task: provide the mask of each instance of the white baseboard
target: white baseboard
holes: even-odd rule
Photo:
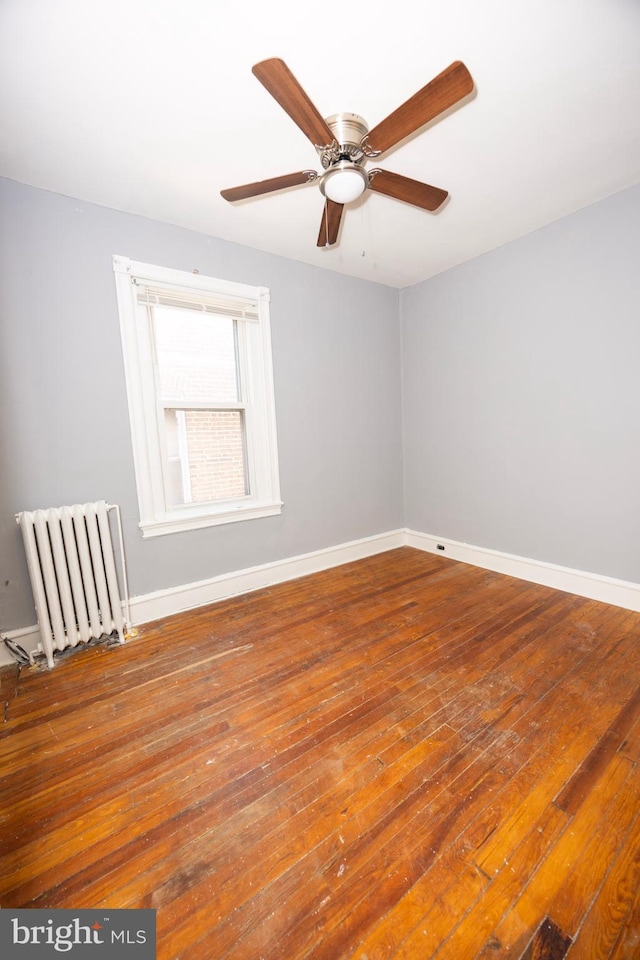
[[[136,626],[225,599],[387,551],[405,545],[405,531],[400,529],[253,567],[201,581],[169,588],[144,595],[132,597],[130,601],[132,626]],[[29,654],[35,651],[40,640],[38,626],[32,626],[2,634],[21,645]],[[0,666],[15,662],[4,645],[0,643]]]
[[[640,612],[640,584],[628,582],[480,547],[407,529],[401,529],[196,582],[178,586],[131,598],[132,627],[215,602],[337,566],[403,546],[409,546],[441,556],[635,611]],[[36,651],[39,640],[38,626],[31,626],[2,634],[18,643],[29,653]],[[0,643],[0,666],[15,662],[4,646]]]
[[[405,544],[422,550],[497,572],[635,611],[640,612],[640,584],[591,573],[497,551],[406,529]]]
[[[198,582],[175,587],[132,598],[131,603],[133,624],[141,624],[234,596],[252,591],[387,551],[405,544],[405,530],[397,530],[378,535],[226,574]]]

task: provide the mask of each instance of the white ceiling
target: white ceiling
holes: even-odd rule
[[[640,0],[376,0],[315,4],[275,0],[0,0],[0,175],[60,193],[175,224],[322,267],[400,287],[421,281],[640,181]],[[354,111],[374,126],[455,59],[465,61],[477,88],[467,100],[383,156],[376,165],[449,190],[450,200],[436,215],[369,191],[344,213],[339,245],[329,249],[315,248],[324,199],[314,183],[232,205],[218,195],[222,188],[320,166],[312,145],[251,73],[251,65],[270,56],[283,58],[322,115]]]

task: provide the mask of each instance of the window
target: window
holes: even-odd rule
[[[210,525],[273,515],[281,512],[278,472],[270,338],[268,290],[131,261],[127,257],[113,256],[117,290],[142,534],[147,537]]]

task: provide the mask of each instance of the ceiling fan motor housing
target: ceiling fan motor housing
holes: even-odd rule
[[[326,118],[326,122],[334,135],[334,143],[317,147],[322,165],[325,169],[341,160],[348,160],[357,163],[363,160],[364,154],[361,144],[369,129],[365,120],[356,113],[339,113]]]

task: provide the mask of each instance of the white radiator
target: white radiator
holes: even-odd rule
[[[15,515],[23,536],[41,639],[37,649],[46,656],[49,668],[54,666],[54,651],[116,633],[120,642],[124,642],[125,622],[119,588],[108,511],[116,510],[120,542],[125,599],[128,608],[121,521],[118,507],[99,501],[90,503],[20,513]]]

